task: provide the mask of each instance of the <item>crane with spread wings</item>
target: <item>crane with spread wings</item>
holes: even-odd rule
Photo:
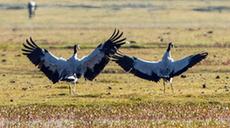
[[[28,57],[28,59],[44,73],[54,84],[60,81],[65,81],[73,83],[69,85],[69,90],[71,94],[75,94],[75,86],[79,78],[82,76],[86,79],[91,81],[98,75],[99,75],[104,68],[108,63],[110,61],[110,57],[115,54],[120,47],[125,43],[126,38],[122,37],[123,33],[118,30],[115,29],[112,35],[108,40],[103,43],[99,44],[95,50],[90,54],[81,58],[77,58],[78,45],[74,45],[74,50],[73,54],[70,58],[66,59],[65,59],[61,57],[57,57],[47,50],[38,46],[32,39],[32,38],[26,40],[26,43],[23,44],[24,48],[22,50],[24,55]],[[71,86],[74,85],[73,87]]]
[[[179,60],[174,61],[174,60],[171,56],[171,55],[170,51],[173,46],[173,42],[170,42],[167,49],[162,58],[160,61],[149,61],[138,58],[125,55],[120,52],[118,52],[112,56],[113,60],[114,61],[119,65],[127,72],[131,73],[140,78],[152,81],[157,82],[161,79],[163,79],[164,91],[165,93],[165,86],[166,82],[170,82],[171,88],[174,93],[173,89],[172,82],[173,77],[177,76],[183,73],[207,57],[208,53],[207,52],[203,52],[196,54],[188,56]]]

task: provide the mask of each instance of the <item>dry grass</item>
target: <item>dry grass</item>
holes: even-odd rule
[[[0,46],[0,121],[0,127],[13,126],[17,126],[24,127],[28,126],[39,127],[111,127],[228,127],[230,115],[229,112],[230,103],[229,96],[230,82],[229,51],[230,43],[230,23],[229,14],[228,10],[209,12],[192,11],[196,8],[204,8],[210,6],[225,6],[229,5],[229,1],[214,1],[208,2],[196,0],[191,2],[179,1],[125,1],[114,2],[110,1],[67,1],[63,0],[55,2],[62,5],[86,5],[95,6],[101,8],[92,8],[78,7],[74,8],[60,7],[58,8],[49,1],[38,1],[42,6],[38,9],[36,17],[31,20],[27,20],[26,10],[0,10],[0,35],[1,39]],[[48,49],[57,56],[69,57],[72,53],[72,49],[66,49],[67,46],[71,46],[78,42],[82,48],[79,52],[80,56],[88,54],[101,42],[107,39],[115,28],[119,28],[131,43],[126,44],[121,51],[127,54],[150,60],[156,60],[160,59],[165,50],[166,45],[170,41],[175,42],[176,47],[172,52],[172,56],[176,59],[195,53],[202,51],[208,51],[209,55],[207,59],[187,72],[186,78],[176,77],[174,81],[175,94],[173,95],[169,87],[165,95],[162,91],[162,83],[155,83],[143,80],[123,72],[116,64],[111,62],[106,68],[102,74],[98,76],[96,80],[92,82],[81,79],[77,87],[78,96],[69,96],[68,91],[68,84],[62,82],[58,84],[54,85],[41,73],[22,55],[20,50],[25,39],[31,36],[37,41],[39,45]],[[9,1],[8,3],[20,3],[28,1]],[[44,7],[47,3],[51,8]],[[0,4],[7,2],[0,0]],[[205,84],[206,88],[201,87]]]

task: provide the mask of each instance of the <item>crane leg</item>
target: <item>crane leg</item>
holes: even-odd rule
[[[69,94],[73,96],[74,94],[75,96],[76,83],[72,84],[70,84],[69,87]]]
[[[170,81],[170,84],[171,88],[173,94],[174,92],[174,91],[172,83]]]
[[[163,91],[165,94],[165,81],[163,79],[163,84],[164,88]]]
[[[69,84],[69,94],[72,95],[72,86],[73,85]]]
[[[75,95],[76,91],[76,83],[74,83],[73,88],[73,89],[72,92],[73,90],[72,94]]]
[[[172,83],[172,78],[170,78],[170,82],[169,80],[171,88],[173,94],[174,92],[174,91]]]
[[[174,93],[174,88],[173,90],[172,82],[173,78],[170,78],[169,82],[171,87],[172,93]]]

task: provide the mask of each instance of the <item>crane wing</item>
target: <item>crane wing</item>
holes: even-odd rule
[[[85,69],[84,76],[85,78],[89,80],[93,80],[104,68],[108,63],[110,59],[109,57],[116,53],[116,52],[121,46],[122,45],[126,43],[124,42],[126,39],[127,38],[122,38],[123,32],[120,33],[120,31],[115,29],[114,32],[110,38],[106,41],[97,46],[97,48],[90,54],[82,59],[81,62]]]
[[[120,54],[122,53],[117,53],[116,55],[112,56],[113,60],[119,65],[127,72],[129,72],[141,78],[152,81],[158,82],[160,80],[160,76],[156,75],[159,73],[157,73],[159,69],[159,62],[148,61],[140,59],[135,57],[131,57],[124,55]]]
[[[193,55],[188,56],[180,60],[175,61],[172,63],[172,67],[173,69],[171,75],[170,73],[170,77],[178,76],[179,75],[186,71],[193,66],[201,61],[207,57],[208,53],[207,52],[204,52],[200,53]]]
[[[31,37],[29,40],[27,38],[26,43],[23,43],[24,48],[22,49],[23,53],[23,55],[26,55],[30,61],[42,71],[53,83],[55,83],[62,79],[64,74],[68,73],[67,66],[68,68],[68,65],[65,59],[59,58],[55,56],[51,53],[45,49],[40,48],[32,39]]]

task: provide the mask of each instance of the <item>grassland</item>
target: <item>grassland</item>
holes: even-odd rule
[[[230,11],[228,10],[230,2],[225,0],[217,1],[170,1],[166,0],[158,1],[153,1],[147,0],[143,2],[138,0],[134,1],[106,1],[102,0],[94,1],[71,1],[63,0],[55,1],[56,5],[49,1],[37,1],[40,5],[37,11],[36,17],[30,21],[27,17],[27,11],[24,9],[0,9],[0,37],[1,37],[0,48],[0,127],[230,127],[230,113],[230,65]],[[176,60],[184,56],[202,51],[208,51],[209,55],[207,59],[184,74],[185,78],[178,77],[174,79],[174,83],[175,93],[173,94],[168,86],[165,95],[162,90],[162,83],[155,83],[143,80],[123,72],[115,63],[111,62],[97,79],[92,82],[81,79],[77,87],[77,96],[70,96],[68,93],[68,84],[63,82],[54,85],[41,73],[22,55],[20,50],[25,39],[31,36],[43,47],[48,49],[57,56],[68,57],[72,54],[72,50],[67,48],[77,43],[82,47],[79,53],[80,57],[90,53],[99,43],[105,41],[113,31],[114,28],[119,28],[124,34],[129,42],[120,50],[124,53],[149,60],[156,60],[160,59],[165,50],[167,43],[172,40],[175,44],[176,48],[172,50],[172,55]],[[7,1],[0,0],[1,4],[6,5],[10,4],[24,7],[25,0],[15,1],[11,0]],[[208,9],[207,11],[196,11],[196,9]],[[205,83],[206,88],[202,88]],[[221,9],[214,9],[218,7]]]

